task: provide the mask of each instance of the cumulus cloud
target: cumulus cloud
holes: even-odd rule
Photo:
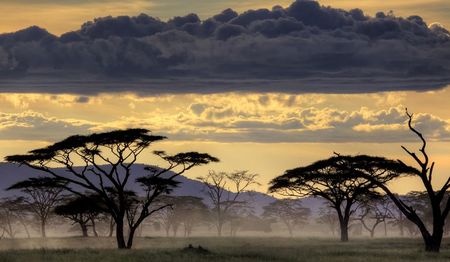
[[[256,114],[249,114],[245,117],[238,111],[225,107],[221,108],[212,105],[202,113],[183,122],[183,132],[175,132],[170,135],[178,139],[185,139],[189,137],[202,140],[233,142],[330,142],[338,143],[345,142],[373,142],[377,143],[392,142],[407,142],[416,141],[416,137],[407,129],[406,119],[403,106],[393,107],[387,110],[370,110],[364,107],[357,111],[344,111],[331,108],[318,108],[312,107],[288,112],[272,116],[263,116]],[[420,130],[432,141],[450,141],[450,122],[429,114],[418,114],[415,118],[415,125]],[[218,112],[219,116],[211,119],[210,115],[215,115],[211,111]]]
[[[40,113],[32,111],[26,111],[22,113],[0,113],[0,130],[1,138],[7,140],[29,140],[52,141],[56,138],[62,138],[79,133],[86,133],[90,131],[90,129],[94,127],[94,124],[86,121],[73,119],[58,119],[54,117],[48,117]]]
[[[316,1],[298,0],[285,8],[277,6],[272,9],[249,10],[240,14],[230,9],[201,21],[197,14],[176,17],[166,22],[144,14],[133,17],[124,16],[98,18],[82,25],[80,29],[57,37],[38,27],[32,27],[13,33],[0,35],[0,73],[3,77],[0,87],[7,91],[32,84],[32,88],[58,92],[58,85],[65,84],[71,92],[100,92],[120,90],[146,91],[151,92],[165,88],[164,92],[209,92],[239,90],[262,91],[319,92],[364,92],[384,90],[438,88],[450,83],[450,36],[448,31],[437,23],[430,26],[419,16],[398,17],[391,13],[379,13],[374,17],[367,16],[361,9],[345,10],[322,6]]]
[[[166,135],[173,141],[256,142],[262,143],[295,142],[327,143],[360,142],[380,143],[385,142],[409,142],[417,139],[407,128],[403,101],[394,100],[391,105],[375,106],[380,101],[390,101],[388,97],[378,97],[383,94],[363,95],[293,95],[281,93],[269,94],[254,94],[228,93],[226,94],[202,95],[192,94],[143,97],[129,94],[118,97],[112,94],[90,97],[89,102],[79,95],[4,95],[0,97],[3,107],[0,114],[0,135],[2,139],[43,140],[55,141],[74,134],[82,134],[134,127],[147,128],[157,134]],[[450,120],[447,115],[433,110],[434,114],[415,114],[414,123],[426,136],[429,141],[450,141]],[[448,93],[437,92],[436,94],[413,94],[424,104],[434,103],[437,96],[443,101],[448,98]],[[370,103],[374,104],[370,109],[364,106]],[[352,104],[346,106],[344,100]],[[132,110],[124,110],[128,105]]]

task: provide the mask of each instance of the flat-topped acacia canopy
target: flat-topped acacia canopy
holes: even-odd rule
[[[59,152],[66,151],[66,152],[81,148],[86,148],[89,144],[95,147],[106,146],[117,144],[134,144],[141,147],[148,147],[151,143],[167,139],[167,137],[154,135],[149,134],[151,130],[143,129],[127,129],[125,130],[118,130],[101,133],[96,133],[89,135],[77,135],[71,136],[59,142],[53,144],[44,148],[36,149],[29,152],[29,154],[8,156],[5,159],[9,162],[14,162],[19,163],[49,160],[56,156]],[[89,153],[93,154],[99,152],[88,152],[88,150],[84,153]]]
[[[335,186],[339,185],[349,187],[356,187],[360,184],[366,184],[370,188],[377,187],[369,182],[366,178],[375,179],[381,183],[387,182],[400,176],[408,176],[416,174],[420,171],[416,169],[406,165],[402,162],[397,160],[392,160],[382,157],[363,155],[350,156],[344,155],[337,155],[327,159],[317,161],[309,165],[288,170],[282,175],[276,178],[271,181],[270,191],[275,192],[284,188],[300,188],[304,187],[305,190],[312,189],[310,186],[316,187],[333,185]],[[305,194],[314,195],[314,191],[309,193],[305,192]]]

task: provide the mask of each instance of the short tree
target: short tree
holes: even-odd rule
[[[258,174],[253,174],[248,171],[236,171],[231,173],[210,171],[205,177],[199,177],[198,179],[204,183],[206,194],[212,204],[212,208],[215,218],[215,224],[218,236],[222,236],[223,227],[227,220],[233,207],[239,204],[242,204],[241,198],[242,194],[248,191],[251,186],[260,184],[256,180]]]
[[[91,195],[86,196],[77,196],[69,198],[64,204],[55,207],[55,213],[66,218],[70,220],[75,224],[79,224],[83,237],[88,237],[88,224],[96,219],[98,215],[104,211],[103,203],[99,199],[98,197]],[[93,228],[94,232],[96,230]]]
[[[147,129],[127,129],[82,136],[78,134],[44,148],[33,150],[24,155],[15,155],[6,157],[7,161],[26,165],[34,169],[42,171],[49,175],[60,179],[68,183],[66,189],[75,194],[83,196],[86,190],[99,195],[104,203],[109,214],[113,217],[116,227],[116,235],[117,245],[120,249],[132,247],[135,233],[140,224],[148,217],[165,206],[153,208],[152,204],[160,195],[164,194],[176,184],[174,179],[194,167],[218,161],[218,159],[203,153],[193,152],[179,153],[175,155],[168,155],[162,151],[155,151],[154,154],[168,166],[159,168],[154,165],[147,168],[147,175],[135,174],[132,168],[142,152],[156,142],[166,139],[166,137],[153,135]],[[126,193],[133,179],[140,185],[144,192],[144,196],[134,199],[132,210],[130,208]],[[63,176],[54,170],[54,166],[63,167],[66,172]],[[107,188],[112,188],[115,193],[111,195]],[[81,163],[81,167],[76,167],[74,163]],[[128,235],[124,228],[128,223]]]
[[[31,178],[17,183],[6,189],[9,190],[21,190],[25,195],[23,199],[28,205],[27,205],[31,212],[38,218],[40,222],[41,236],[45,238],[46,236],[46,225],[48,220],[52,213],[53,209],[63,198],[62,194],[67,184],[65,180],[59,178],[41,177]]]
[[[174,207],[175,215],[178,219],[178,220],[182,225],[184,229],[184,237],[190,237],[195,227],[205,220],[205,218],[208,214],[208,208],[203,202],[202,198],[190,196],[181,196],[177,198],[177,202]]]
[[[327,225],[329,230],[333,236],[338,232],[338,217],[334,209],[334,208],[327,206],[328,207],[323,207],[319,208],[319,214],[318,212],[317,222],[318,224]]]
[[[6,235],[10,238],[15,238],[18,232],[17,227],[16,229],[17,224],[21,224],[26,232],[28,239],[30,235],[26,221],[29,215],[29,211],[28,204],[24,202],[24,197],[16,197],[14,198],[5,198],[0,201],[0,227]]]
[[[392,218],[391,211],[391,201],[385,196],[381,196],[365,200],[359,206],[357,211],[355,215],[355,219],[361,222],[361,224],[365,230],[366,230],[370,233],[370,237],[373,238],[375,235],[376,230],[379,225],[383,223],[384,225],[385,237],[387,234],[387,220]]]
[[[292,237],[294,228],[299,225],[306,223],[311,212],[309,208],[303,207],[301,200],[295,199],[279,199],[262,208],[264,209],[263,217],[268,218],[275,219],[276,221],[280,221],[285,225],[288,230],[290,236]]]

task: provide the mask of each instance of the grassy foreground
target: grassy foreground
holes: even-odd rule
[[[264,261],[315,261],[320,262],[347,261],[345,262],[360,261],[368,262],[375,261],[450,261],[450,241],[445,241],[441,254],[428,254],[423,251],[421,240],[395,239],[356,239],[346,243],[341,243],[336,240],[322,239],[259,238],[192,238],[188,239],[176,238],[141,238],[136,240],[136,248],[132,250],[119,251],[114,249],[114,239],[103,238],[97,239],[65,238],[63,239],[50,239],[44,240],[38,239],[0,240],[0,262],[7,261],[84,261],[159,261],[163,262],[192,261],[227,261],[231,262]],[[200,245],[208,249],[211,253],[206,253],[182,250],[189,244]]]

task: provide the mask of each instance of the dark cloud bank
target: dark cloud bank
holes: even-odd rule
[[[105,17],[83,24],[80,30],[66,33],[57,37],[38,27],[32,27],[13,33],[0,35],[0,91],[95,92],[122,90],[181,92],[208,92],[242,90],[253,91],[322,92],[369,92],[405,89],[420,90],[443,87],[450,82],[450,36],[448,31],[439,25],[428,26],[420,16],[398,17],[393,14],[377,13],[375,17],[366,16],[361,9],[344,10],[321,6],[317,2],[300,0],[285,8],[277,6],[270,10],[266,9],[252,10],[239,14],[230,9],[203,21],[195,14],[177,17],[165,22],[144,14],[134,17]]]

